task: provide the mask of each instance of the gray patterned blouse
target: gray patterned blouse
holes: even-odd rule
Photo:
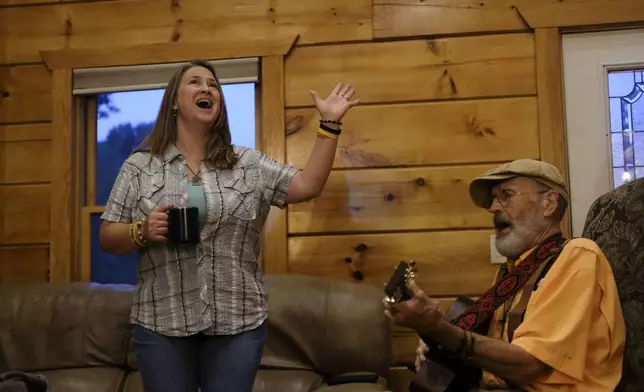
[[[247,148],[234,147],[240,159],[232,170],[208,170],[202,163],[200,170],[207,207],[206,221],[198,245],[154,244],[140,251],[140,259],[137,288],[131,313],[131,322],[168,336],[186,336],[200,332],[222,335],[242,333],[258,326],[267,318],[267,296],[263,284],[263,273],[258,267],[261,233],[271,205],[284,207],[288,186],[297,171],[294,167],[279,163],[264,154]],[[185,159],[175,146],[170,146],[163,158],[153,157],[150,162],[150,153],[136,152],[126,160],[118,175],[101,218],[106,221],[127,223],[144,218],[158,206],[171,202],[177,207],[188,207],[188,179]]]

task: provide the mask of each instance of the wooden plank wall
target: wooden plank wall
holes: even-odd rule
[[[43,65],[29,65],[21,66],[1,65],[0,71],[0,283],[13,282],[23,283],[49,281],[50,185],[50,162],[52,158],[51,139],[51,76]]]
[[[560,28],[608,27],[643,22],[644,10],[639,0],[578,0],[570,3],[557,0],[259,0],[253,2],[233,0],[179,0],[0,0],[0,271],[0,282],[47,282],[49,273],[50,216],[50,195],[66,193],[51,190],[50,164],[61,152],[52,150],[52,75],[42,61],[41,50],[121,47],[126,44],[169,44],[216,42],[299,34],[297,45],[284,62],[284,71],[267,85],[284,84],[285,161],[302,167],[314,142],[317,118],[308,89],[326,93],[340,80],[354,84],[363,103],[347,116],[332,174],[322,196],[313,202],[289,207],[286,221],[279,224],[286,249],[274,249],[276,254],[288,254],[288,260],[274,261],[273,270],[333,277],[381,285],[399,260],[414,259],[419,263],[421,287],[446,301],[459,294],[478,295],[489,285],[494,269],[489,263],[490,216],[472,206],[466,192],[471,178],[501,162],[523,157],[544,158],[566,171],[561,90]],[[397,328],[393,340],[394,361],[412,360],[415,336]],[[262,135],[264,142],[276,143],[271,150],[283,151],[279,143],[284,135]],[[409,374],[394,367],[391,378],[403,385]]]
[[[472,178],[501,162],[522,157],[540,157],[534,39],[531,33],[507,34],[306,47],[296,49],[286,61],[286,122],[302,125],[287,137],[287,161],[301,167],[313,142],[318,119],[307,92],[302,86],[323,90],[339,79],[353,83],[362,101],[346,118],[334,170],[321,197],[310,203],[291,206],[288,213],[288,236],[289,271],[354,280],[354,271],[359,269],[361,281],[378,285],[386,281],[398,260],[415,259],[419,266],[419,283],[430,295],[447,298],[463,294],[476,295],[486,290],[493,278],[495,266],[489,263],[490,215],[469,202],[467,186]],[[395,363],[412,360],[416,337],[408,331],[396,328],[393,349]],[[406,370],[397,368],[398,377],[410,376]]]

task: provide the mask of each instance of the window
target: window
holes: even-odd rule
[[[84,138],[81,169],[84,191],[81,197],[84,201],[81,209],[79,240],[81,280],[101,283],[137,284],[138,255],[117,256],[103,252],[98,245],[98,232],[101,221],[100,217],[120,168],[127,157],[141,142],[153,127],[164,92],[164,82],[175,68],[162,64],[146,72],[146,67],[124,67],[120,70],[110,69],[102,73],[97,71],[93,73],[85,70],[74,76],[74,94],[81,96],[80,111],[85,123],[81,133]],[[222,70],[216,65],[226,103],[233,144],[255,148],[256,128],[256,98],[257,66],[235,69],[226,61]]]
[[[566,140],[569,181],[571,195],[572,235],[581,236],[588,211],[598,197],[642,174],[642,130],[642,117],[644,100],[641,96],[642,88],[642,71],[644,67],[644,29],[619,30],[564,34],[562,38]]]
[[[644,177],[644,79],[644,68],[643,69],[629,70],[609,71],[608,78],[609,109],[613,174],[613,185],[617,187],[631,180]]]

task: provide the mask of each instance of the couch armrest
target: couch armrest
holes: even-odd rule
[[[308,369],[324,375],[335,375],[353,372],[371,372],[387,378],[391,357],[391,323],[384,314],[382,306],[383,290],[379,286],[320,277],[290,274],[269,274],[264,277],[269,298],[268,335],[263,354],[262,365],[269,368],[286,369]]]

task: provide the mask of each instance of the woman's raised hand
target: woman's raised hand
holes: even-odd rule
[[[351,99],[355,92],[351,85],[343,83],[338,83],[330,94],[323,100],[315,91],[311,90],[310,92],[314,100],[316,106],[323,120],[340,121],[351,107],[355,106],[361,101],[358,99],[351,101]]]

